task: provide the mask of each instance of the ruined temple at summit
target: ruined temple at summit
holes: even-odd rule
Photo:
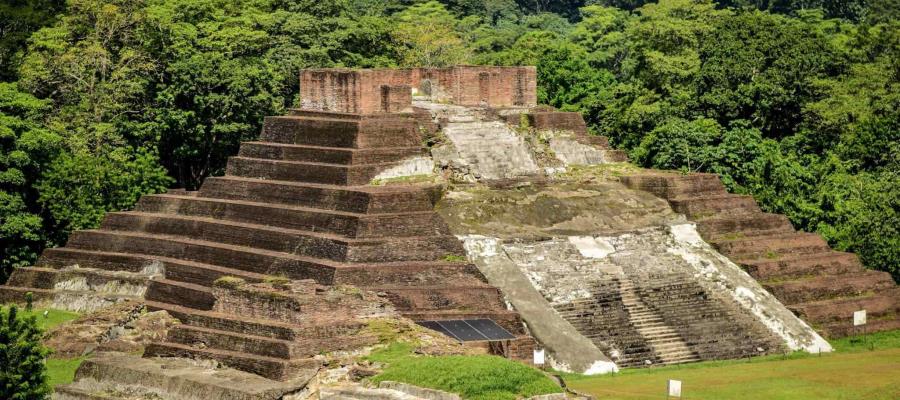
[[[238,154],[230,158],[225,176],[208,178],[197,191],[176,190],[143,197],[133,210],[109,213],[99,228],[74,232],[65,247],[45,250],[36,266],[17,269],[0,294],[3,300],[21,300],[26,292],[57,307],[89,311],[124,300],[139,300],[154,310],[164,310],[182,322],[145,350],[145,363],[174,358],[209,359],[271,380],[296,382],[298,376],[310,376],[321,367],[316,355],[371,346],[373,338],[360,335],[368,317],[392,313],[438,327],[441,321],[490,321],[512,335],[504,339],[467,342],[498,355],[529,362],[535,349],[546,349],[556,369],[598,374],[619,369],[778,353],[790,350],[831,351],[821,334],[834,337],[852,333],[852,311],[867,308],[873,329],[897,329],[900,293],[888,274],[865,270],[854,254],[835,252],[817,235],[795,231],[786,217],[762,212],[751,197],[728,194],[716,175],[643,170],[629,165],[624,153],[610,148],[605,138],[590,134],[581,115],[538,105],[535,67],[455,67],[381,70],[317,69],[301,71],[299,104],[286,115],[266,117],[258,140],[243,143]],[[126,378],[104,374],[126,367],[109,357],[88,362],[78,376],[102,381]],[[131,363],[153,377],[163,373],[151,364]]]

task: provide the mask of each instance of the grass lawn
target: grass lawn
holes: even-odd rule
[[[784,356],[770,356],[757,359],[699,363],[680,366],[630,370],[611,376],[588,377],[573,375],[565,376],[569,387],[594,395],[599,399],[665,399],[667,379],[675,379],[683,381],[683,399],[783,399],[787,400],[822,399],[861,400],[900,399],[900,330],[869,335],[866,343],[859,342],[854,338],[833,341],[836,352],[819,356],[800,353]]]
[[[396,381],[461,394],[465,399],[488,400],[510,400],[542,394],[557,393],[563,391],[558,385],[541,372],[517,362],[494,356],[417,356],[412,353],[412,346],[405,343],[394,343],[385,349],[374,353],[368,357],[369,360],[382,362],[388,365],[381,374],[373,378],[373,382]]]
[[[84,360],[84,358],[66,359],[55,359],[51,358],[46,361],[47,373],[48,379],[51,386],[70,383],[73,381],[75,372]]]
[[[18,306],[18,312],[22,315],[34,315],[39,326],[45,332],[54,327],[72,320],[78,318],[81,314],[67,311],[52,309],[34,309],[29,312],[22,306]],[[52,357],[46,361],[47,373],[50,384],[53,385],[69,383],[73,380],[75,371],[83,360],[83,358],[69,359],[56,359]]]
[[[30,312],[25,311],[24,307],[20,307],[18,311],[24,315],[34,315],[41,329],[45,331],[64,323],[78,318],[80,314],[63,310],[49,309],[34,309]],[[44,311],[48,312],[46,316],[44,316]]]

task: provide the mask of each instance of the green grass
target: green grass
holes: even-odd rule
[[[64,359],[51,359],[46,360],[47,373],[50,385],[53,386],[70,383],[73,381],[75,372],[84,360],[84,358]]]
[[[871,334],[832,340],[831,343],[837,352],[843,353],[846,352],[858,352],[871,350],[888,349],[900,349],[900,330],[881,332]]]
[[[459,394],[465,399],[488,400],[510,400],[542,394],[563,392],[560,387],[541,372],[523,364],[494,356],[417,356],[412,353],[412,345],[404,343],[394,343],[386,348],[373,353],[367,359],[388,364],[383,373],[373,378],[373,382],[390,381],[397,381]]]
[[[569,387],[594,395],[599,399],[664,399],[667,379],[683,380],[684,399],[782,399],[799,400],[810,399],[861,400],[900,399],[900,330],[868,335],[864,343],[861,338],[847,338],[833,341],[835,354],[813,355],[799,352],[782,356],[768,356],[745,360],[733,360],[697,363],[679,366],[627,370],[615,375],[586,377],[578,375],[565,375]]]
[[[54,327],[77,318],[81,315],[80,314],[67,311],[52,309],[34,309],[30,312],[26,311],[24,306],[18,306],[18,312],[22,315],[31,315],[35,316],[39,326],[42,330],[46,331]],[[48,312],[46,316],[44,316],[44,311]]]

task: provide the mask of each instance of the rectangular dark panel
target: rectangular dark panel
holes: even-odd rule
[[[442,326],[436,321],[420,321],[416,323],[426,328],[434,330],[439,332],[445,335],[457,340],[461,340],[446,329]]]
[[[515,337],[506,330],[498,325],[494,321],[487,319],[476,319],[472,320],[465,320],[468,324],[478,331],[488,339],[493,341],[498,340],[506,340],[515,339]]]
[[[443,321],[436,321],[454,336],[463,341],[486,341],[489,339],[474,329],[463,320],[447,320]]]

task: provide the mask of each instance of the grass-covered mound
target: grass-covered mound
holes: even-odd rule
[[[520,397],[528,397],[537,395],[562,392],[561,388],[552,380],[539,371],[520,363],[499,357],[483,355],[419,356],[412,354],[413,345],[404,343],[395,343],[382,350],[375,352],[367,358],[371,361],[383,362],[387,365],[383,372],[373,378],[373,382],[394,381],[460,394],[464,399],[483,400],[513,400]]]

